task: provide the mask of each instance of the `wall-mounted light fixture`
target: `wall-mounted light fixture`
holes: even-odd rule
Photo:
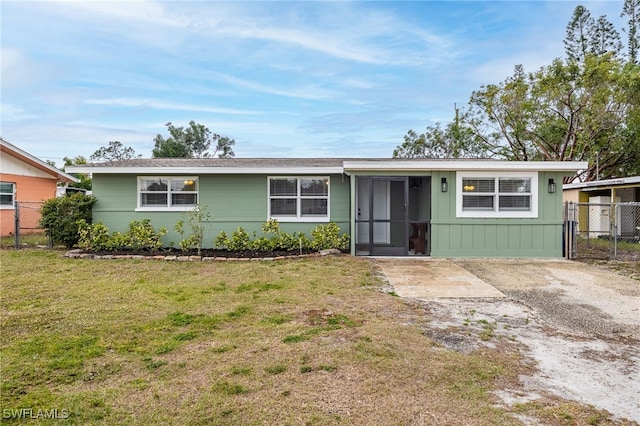
[[[447,192],[448,190],[448,185],[446,177],[442,177],[444,178],[441,178],[441,191],[443,192]]]
[[[551,193],[555,193],[556,191],[556,185],[554,179],[549,179],[548,182],[548,192]]]

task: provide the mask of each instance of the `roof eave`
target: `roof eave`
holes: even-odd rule
[[[345,161],[344,164],[345,173],[365,171],[416,171],[420,170],[439,171],[510,171],[517,170],[540,171],[574,172],[588,168],[588,163],[584,161],[558,162],[546,161],[484,161],[462,160],[449,160],[401,161],[395,160],[393,161]]]
[[[32,155],[10,143],[2,138],[0,138],[0,150],[8,153],[22,161],[50,175],[55,176],[58,181],[65,183],[72,183],[79,182],[79,179],[64,172]]]
[[[166,166],[162,167],[114,167],[68,166],[67,169],[74,173],[109,174],[181,174],[179,175],[188,174],[207,175],[216,174],[321,174],[343,174],[343,167],[170,167]]]

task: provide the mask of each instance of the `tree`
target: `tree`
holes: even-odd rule
[[[166,138],[159,134],[154,138],[155,146],[151,155],[155,158],[207,158],[217,156],[220,158],[228,158],[236,156],[232,148],[235,143],[235,140],[211,132],[208,128],[201,124],[190,121],[189,125],[186,129],[182,127],[176,127],[170,122],[166,124],[170,136]],[[214,149],[213,153],[207,152],[213,144]]]
[[[131,159],[136,157],[135,151],[133,148],[124,146],[121,142],[117,141],[110,141],[106,147],[102,147],[95,151],[90,157],[91,160],[98,161],[115,161],[126,160]]]
[[[628,26],[627,33],[628,39],[627,43],[628,49],[628,61],[633,64],[638,64],[638,51],[640,48],[640,0],[625,0],[621,17],[628,17]]]
[[[607,20],[606,16],[604,14],[596,21],[593,27],[591,42],[590,52],[596,55],[602,55],[611,52],[616,56],[618,56],[622,50],[622,44],[620,40],[620,35],[611,22]]]
[[[587,54],[583,62],[555,60],[550,66],[543,67],[537,72],[525,75],[521,67],[517,67],[514,75],[501,84],[485,86],[472,94],[467,115],[467,123],[483,143],[483,147],[501,157],[512,160],[553,160],[557,161],[574,160],[591,160],[589,167],[580,177],[583,181],[597,179],[595,156],[599,158],[599,177],[604,178],[620,176],[637,165],[639,159],[637,138],[640,120],[638,116],[639,103],[640,73],[638,66],[625,65],[610,54],[598,56]]]
[[[76,173],[71,175],[81,180],[78,182],[73,184],[73,187],[77,188],[81,188],[87,190],[92,190],[92,181],[90,177],[86,174],[82,173]],[[83,165],[87,164],[87,159],[83,156],[78,156],[71,158],[67,157],[63,157],[64,165],[62,169],[64,172],[66,166],[75,165]]]
[[[393,158],[481,158],[486,157],[490,154],[482,149],[482,145],[476,140],[473,132],[469,127],[461,125],[457,117],[454,122],[447,124],[443,129],[440,123],[436,123],[435,126],[428,126],[425,133],[419,134],[410,129],[404,137],[404,141],[401,145],[397,146],[393,153]]]
[[[566,28],[566,36],[564,40],[565,50],[568,58],[579,61],[582,61],[591,48],[595,23],[589,11],[583,6],[579,5],[575,9],[571,19]]]

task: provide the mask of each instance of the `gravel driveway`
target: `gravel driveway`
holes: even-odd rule
[[[499,395],[505,405],[534,400],[549,394],[606,410],[616,418],[640,423],[640,281],[628,278],[602,267],[582,263],[560,260],[455,259],[454,263],[495,287],[506,295],[507,299],[418,299],[431,313],[432,319],[425,334],[449,348],[460,351],[470,351],[482,346],[495,347],[502,337],[523,344],[526,358],[532,361],[536,374],[520,378],[522,388],[502,390]]]

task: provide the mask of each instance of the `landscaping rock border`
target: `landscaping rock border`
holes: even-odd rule
[[[267,257],[212,257],[192,255],[163,255],[153,254],[147,255],[133,254],[129,255],[125,254],[111,255],[88,253],[80,249],[74,249],[66,252],[63,257],[77,259],[116,260],[130,259],[143,260],[186,261],[192,262],[197,261],[209,262],[214,261],[270,261],[290,259],[298,259],[341,254],[340,250],[334,249],[321,250],[318,252],[308,254]]]

